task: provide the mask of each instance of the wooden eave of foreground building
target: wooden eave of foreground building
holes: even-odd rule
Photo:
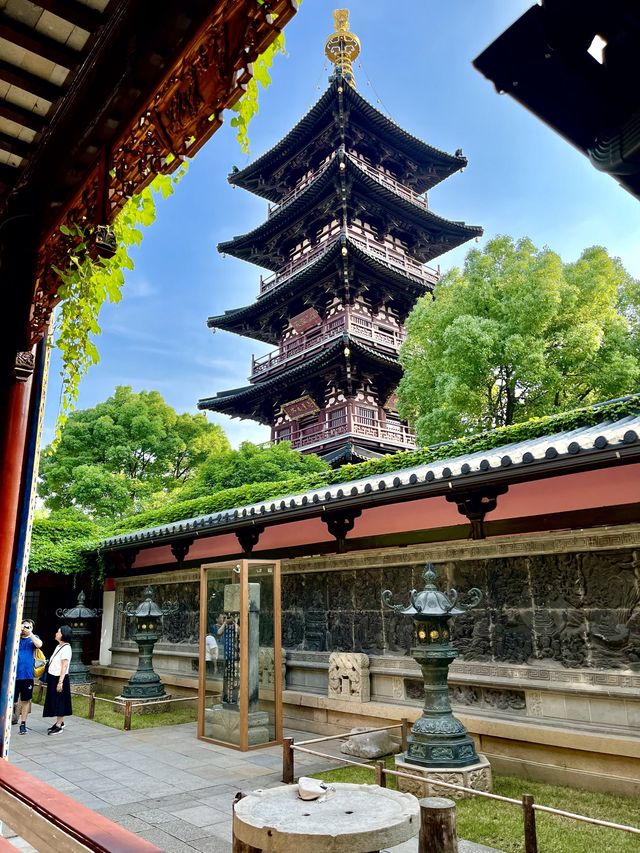
[[[245,168],[231,172],[229,182],[274,202],[279,202],[288,189],[278,176],[294,178],[298,172],[304,172],[310,158],[307,148],[314,147],[314,156],[320,159],[327,156],[341,144],[352,144],[357,141],[360,147],[369,147],[374,156],[392,163],[394,156],[402,155],[410,164],[410,184],[416,192],[423,193],[468,164],[466,159],[460,152],[452,155],[427,144],[408,133],[373,107],[350,85],[339,78],[334,80],[316,103],[288,134],[269,150]]]
[[[183,157],[191,157],[222,123],[222,111],[240,98],[252,73],[251,63],[264,51],[295,12],[296,0],[270,0],[262,5],[254,0],[183,0],[179,3],[155,3],[150,0],[60,0],[34,3],[23,0],[11,0],[0,14],[0,157],[0,214],[3,222],[24,220],[24,230],[35,234],[39,257],[32,297],[33,307],[22,349],[26,349],[42,337],[57,299],[59,280],[51,266],[63,267],[77,240],[60,232],[61,227],[108,225],[129,197],[143,189],[157,173],[173,172]]]
[[[176,558],[171,548],[177,541],[189,546],[183,563],[195,565],[207,559],[236,558],[243,554],[251,532],[252,556],[271,559],[464,539],[470,538],[470,527],[482,537],[640,522],[640,415],[633,415],[616,421],[580,428],[415,467],[400,467],[396,471],[273,499],[246,506],[116,536],[103,541],[99,550],[109,561],[109,573],[117,575],[176,568]],[[399,466],[404,454],[398,454]]]
[[[397,313],[398,319],[403,323],[418,298],[433,290],[434,284],[425,284],[425,277],[412,276],[406,269],[386,264],[349,236],[348,230],[336,236],[327,250],[284,281],[266,292],[250,305],[228,310],[223,314],[209,317],[207,323],[208,328],[221,329],[276,345],[289,318],[313,305],[321,313],[322,296],[343,294],[348,301],[365,289],[369,300],[375,304],[378,294],[382,295]],[[348,249],[347,262],[341,252],[343,245]],[[432,270],[434,283],[438,273]]]
[[[300,241],[300,234],[311,233],[331,219],[341,221],[345,203],[349,220],[361,216],[374,224],[381,234],[392,233],[398,235],[408,243],[410,255],[420,262],[425,263],[483,233],[483,228],[443,218],[426,207],[408,200],[398,193],[386,187],[360,167],[355,160],[340,151],[294,199],[278,208],[271,217],[251,231],[218,244],[219,251],[276,271],[286,262],[286,251]]]
[[[363,343],[355,337],[346,333],[338,333],[335,340],[329,343],[315,355],[280,371],[269,378],[241,388],[220,392],[215,397],[199,399],[197,408],[243,418],[249,417],[267,425],[272,423],[274,409],[283,399],[283,394],[292,399],[310,391],[312,397],[317,397],[317,403],[323,402],[328,376],[339,376],[342,382],[356,384],[363,373],[373,372],[380,377],[380,367],[384,368],[381,396],[385,398],[394,390],[401,376],[401,368],[396,356],[388,355]]]
[[[481,53],[474,61],[474,66],[495,85],[498,92],[508,94],[549,125],[582,152],[596,168],[609,174],[636,197],[640,199],[640,137],[638,113],[640,34],[640,9],[636,0],[583,0],[579,4],[561,0],[545,0],[533,6]],[[588,51],[596,36],[604,47],[601,61]]]

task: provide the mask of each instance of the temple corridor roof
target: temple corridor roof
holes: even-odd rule
[[[262,523],[276,523],[315,516],[327,508],[333,511],[349,507],[362,507],[451,493],[452,489],[479,486],[484,482],[516,483],[576,471],[613,466],[640,460],[640,413],[521,441],[509,442],[492,449],[454,456],[424,465],[402,465],[408,454],[398,454],[398,468],[390,472],[321,487],[219,512],[117,535],[104,540],[100,550],[117,550],[129,546],[150,545],[189,535],[198,537],[237,530],[258,520]]]

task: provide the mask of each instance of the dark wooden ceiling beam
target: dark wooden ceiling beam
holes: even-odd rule
[[[34,0],[36,5],[50,12],[60,18],[91,33],[93,33],[104,20],[103,15],[98,11],[73,0]]]
[[[73,49],[44,35],[38,31],[15,20],[4,14],[0,14],[0,37],[33,53],[49,60],[70,70],[75,69],[82,59],[84,53]]]
[[[23,90],[37,97],[53,102],[64,92],[66,87],[58,86],[42,78],[28,72],[3,60],[0,60],[0,80]]]
[[[27,157],[31,152],[31,146],[23,140],[18,139],[6,133],[0,132],[0,149],[11,154],[14,154],[22,158]]]
[[[16,168],[0,162],[0,185],[6,188],[12,187],[15,183],[19,170]]]
[[[40,132],[45,124],[45,119],[41,116],[17,105],[12,104],[4,100],[0,100],[0,116],[17,124],[28,128],[36,132]]]

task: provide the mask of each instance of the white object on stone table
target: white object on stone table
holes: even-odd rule
[[[309,777],[300,777],[298,781],[298,794],[299,798],[306,801],[313,800],[317,800],[321,803],[335,792],[336,789],[320,780]]]
[[[400,751],[400,747],[391,737],[388,731],[380,731],[363,734],[368,729],[360,727],[351,730],[349,739],[341,745],[341,752],[350,755],[362,758],[371,759],[379,758],[391,754],[395,754]]]

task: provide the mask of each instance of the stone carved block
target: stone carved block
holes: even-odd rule
[[[370,696],[369,659],[366,654],[334,652],[329,656],[328,690],[328,698],[359,702],[369,702]]]
[[[535,717],[542,717],[543,713],[542,694],[538,691],[526,691],[525,694],[526,708],[528,716]]]
[[[274,689],[275,680],[274,663],[275,665],[274,649],[270,647],[260,647],[258,657],[258,668],[259,688]]]
[[[455,799],[469,798],[474,795],[438,784],[438,781],[483,791],[492,792],[492,780],[491,767],[485,756],[480,754],[478,763],[465,768],[439,768],[435,770],[404,762],[404,755],[397,756],[395,761],[396,770],[414,777],[422,777],[423,781],[417,778],[406,778],[402,776],[397,777],[398,790],[413,794],[420,799],[426,797],[443,797]]]

